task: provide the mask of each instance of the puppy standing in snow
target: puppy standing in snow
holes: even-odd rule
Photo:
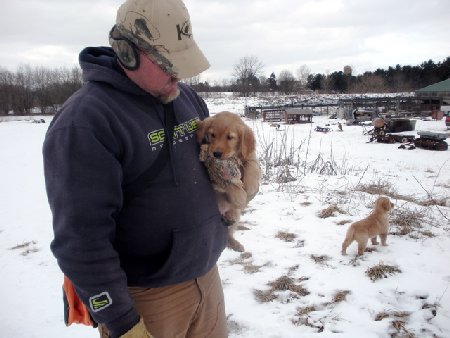
[[[342,245],[342,255],[346,255],[346,248],[355,240],[358,244],[358,255],[363,255],[369,239],[370,238],[373,245],[378,244],[377,240],[377,236],[380,236],[382,246],[387,246],[386,241],[389,228],[389,212],[394,206],[387,197],[379,197],[375,202],[375,208],[369,216],[362,220],[352,223],[347,231],[346,236]]]

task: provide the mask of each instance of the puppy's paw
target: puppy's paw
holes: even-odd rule
[[[232,250],[239,252],[245,252],[245,248],[244,247],[240,242],[233,238],[229,238],[227,247],[231,249]]]

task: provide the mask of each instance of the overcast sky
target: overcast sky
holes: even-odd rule
[[[263,75],[268,76],[273,72],[277,75],[284,70],[290,70],[295,76],[300,66],[305,65],[314,73],[324,73],[342,70],[345,65],[350,65],[356,74],[397,65],[416,65],[430,59],[438,63],[450,55],[450,0],[211,0],[185,0],[191,16],[194,37],[211,63],[211,68],[201,75],[201,79],[212,82],[220,79],[231,79],[234,65],[244,56],[256,56],[264,66]],[[19,65],[36,65],[48,67],[71,67],[78,64],[78,53],[85,46],[108,45],[108,31],[115,22],[116,10],[123,0],[25,0],[1,1],[0,8],[0,67],[15,71]]]

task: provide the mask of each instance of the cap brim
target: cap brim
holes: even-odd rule
[[[173,63],[178,78],[183,79],[190,78],[198,75],[210,67],[210,65],[207,59],[199,48],[195,42],[187,49],[180,51],[181,52],[160,53],[171,62]]]

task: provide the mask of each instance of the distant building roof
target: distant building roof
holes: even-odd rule
[[[436,83],[420,89],[415,92],[417,93],[421,93],[440,92],[450,92],[450,77],[449,79]]]
[[[313,115],[313,110],[308,108],[286,108],[285,110],[287,114],[294,114],[309,115]]]

